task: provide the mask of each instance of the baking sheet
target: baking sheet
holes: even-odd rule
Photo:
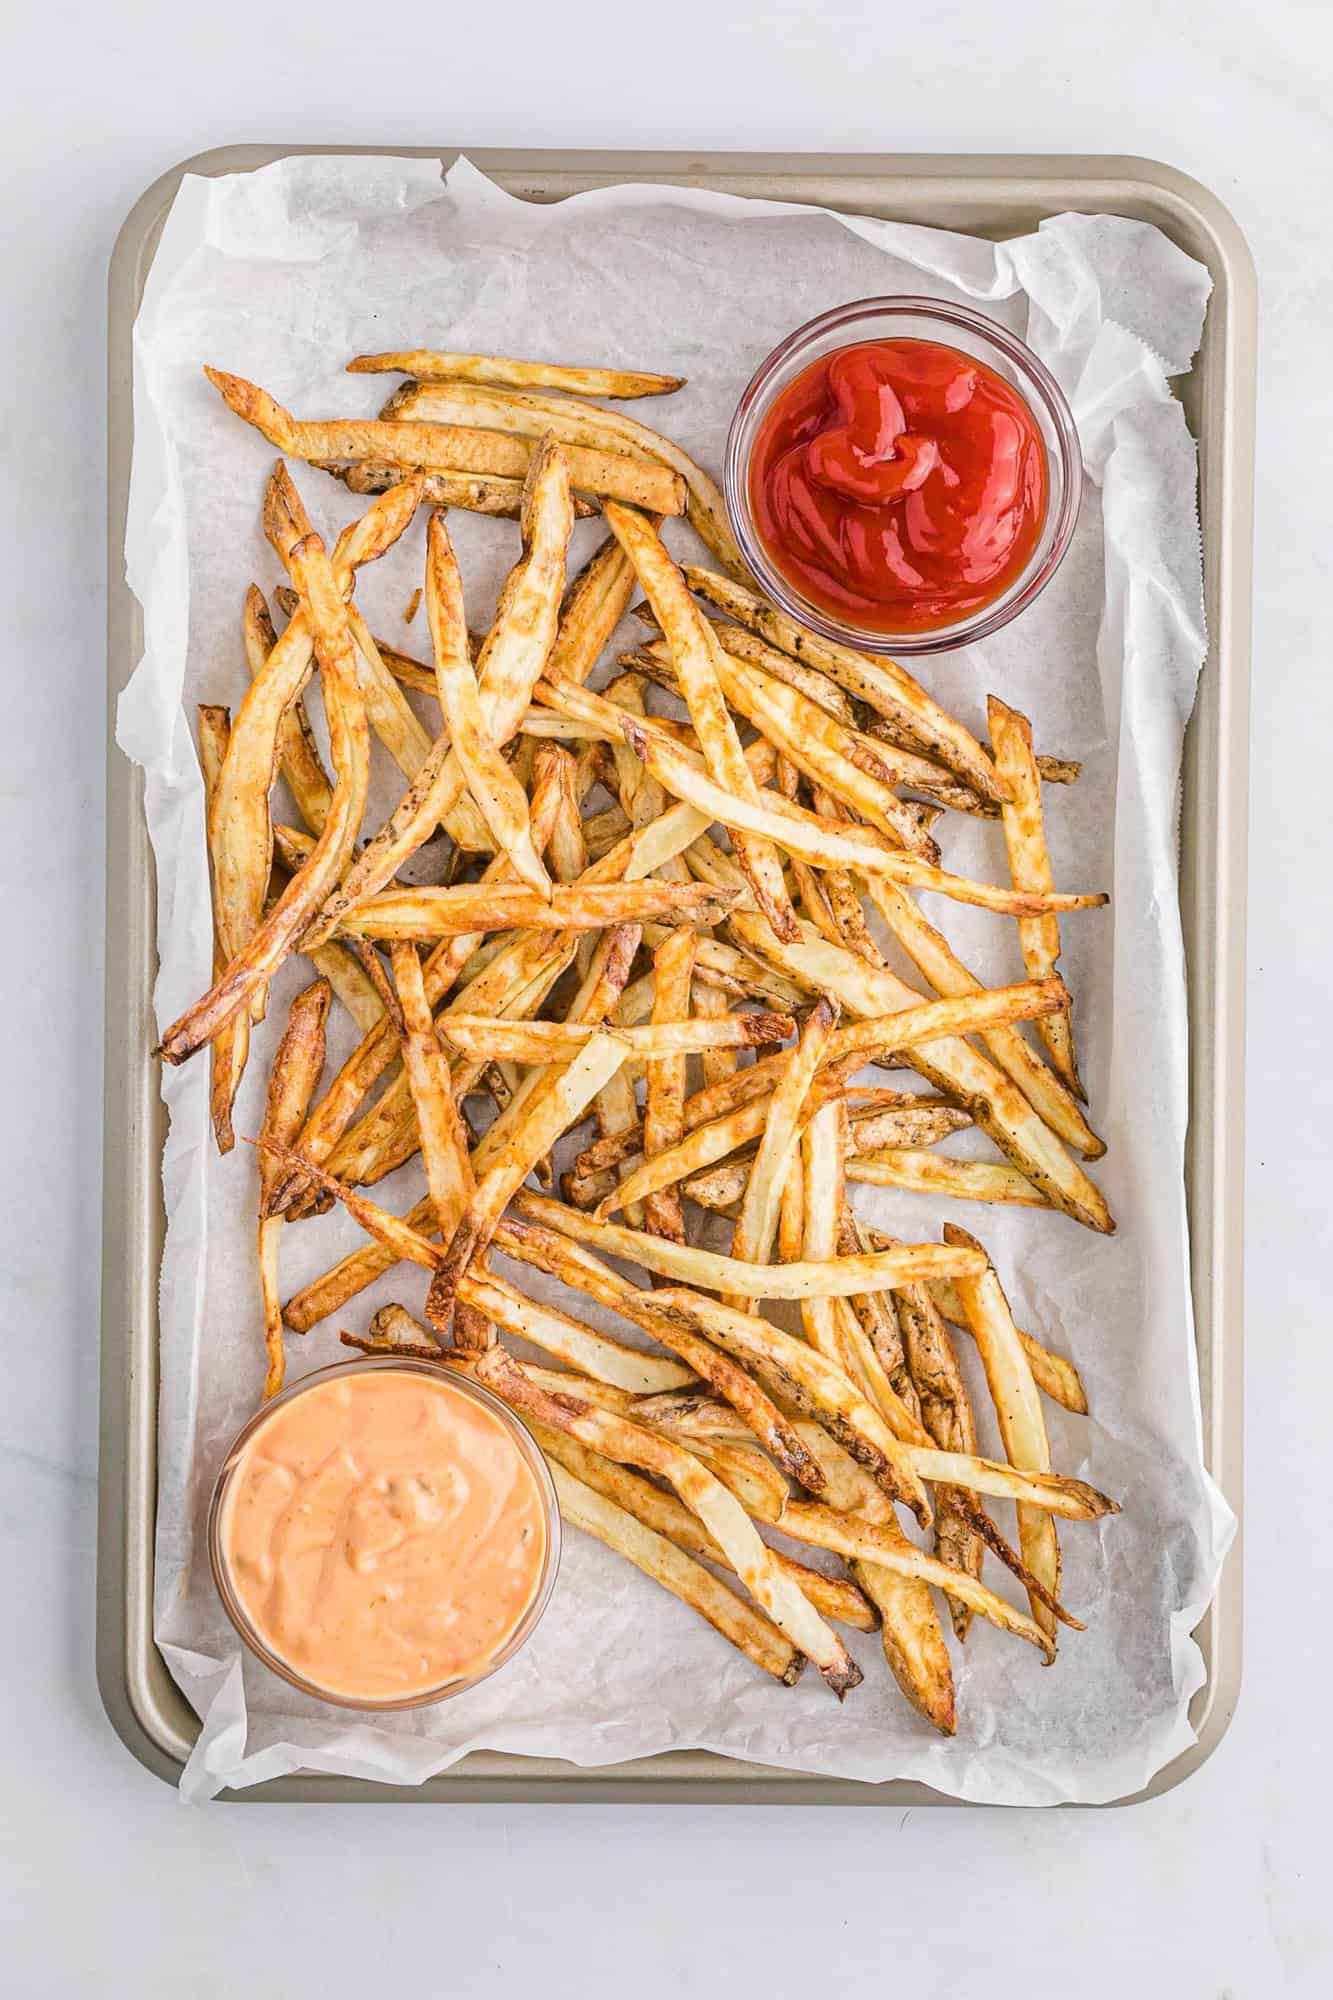
[[[253,519],[268,448],[239,432],[196,377],[203,355],[258,377],[303,413],[374,408],[339,370],[345,352],[410,340],[513,347],[596,358],[612,353],[693,376],[662,421],[711,458],[738,388],[764,350],[797,319],[857,292],[943,287],[944,270],[1033,339],[1072,393],[1105,512],[1089,504],[1076,550],[1042,605],[1003,641],[932,667],[934,685],[975,720],[988,684],[1035,711],[1045,748],[1088,757],[1088,777],[1050,816],[1058,871],[1067,882],[1106,872],[1114,821],[1115,920],[1068,926],[1092,1090],[1113,1150],[1104,1182],[1123,1229],[1109,1246],[1050,1216],[981,1218],[1022,1317],[1085,1367],[1098,1423],[1052,1425],[1057,1462],[1118,1490],[1130,1505],[1120,1523],[1068,1535],[1071,1601],[1098,1621],[1051,1673],[971,1639],[960,1675],[960,1741],[926,1744],[861,1642],[872,1677],[840,1716],[819,1689],[757,1690],[743,1661],[728,1681],[718,1641],[608,1555],[572,1544],[556,1605],[532,1651],[489,1688],[412,1723],[356,1732],[356,1757],[316,1755],[326,1726],[256,1679],[243,1717],[229,1631],[212,1607],[195,1540],[208,1480],[255,1390],[253,1299],[236,1257],[250,1237],[247,1176],[211,1158],[191,1070],[173,1078],[163,1322],[162,1524],[158,1554],[158,1635],[179,1679],[209,1718],[189,1774],[194,1790],[252,1781],[298,1763],[411,1779],[476,1742],[601,1762],[693,1742],[775,1764],[868,1777],[910,1774],[965,1797],[1105,1797],[1131,1790],[1189,1740],[1183,1705],[1199,1674],[1188,1630],[1211,1589],[1227,1526],[1202,1477],[1193,1386],[1180,1169],[1184,1114],[1184,1034],[1171,815],[1180,736],[1201,654],[1191,446],[1161,377],[1188,364],[1207,279],[1152,229],[1104,218],[1068,218],[1011,247],[662,189],[596,195],[549,210],[516,205],[460,165],[443,191],[433,163],[319,159],[222,182],[185,182],[146,295],[138,359],[130,579],[146,605],[147,664],[126,699],[121,736],[147,763],[149,818],[162,862],[163,1016],[190,997],[205,964],[197,783],[178,699],[187,658],[186,701],[241,693],[234,607],[262,552]],[[962,925],[950,910],[948,931],[991,977],[1013,972],[1011,925]],[[941,1205],[861,1193],[864,1211],[933,1234]],[[990,829],[950,838],[953,865],[1002,872]],[[585,1659],[562,1704],[556,1657],[574,1639],[616,1668],[589,1678]],[[333,1221],[317,1248],[288,1231],[293,1284],[338,1252]],[[376,576],[372,623],[385,627],[407,589]],[[490,546],[492,582],[513,553],[484,525],[467,576]],[[332,525],[341,513],[306,476],[306,491]],[[207,1295],[207,1343],[194,1345]]]

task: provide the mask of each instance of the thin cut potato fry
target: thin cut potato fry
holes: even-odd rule
[[[952,1668],[944,1635],[927,1583],[918,1577],[853,1558],[852,1573],[881,1614],[883,1655],[902,1693],[922,1717],[947,1736],[956,1732],[956,1702]],[[800,1425],[803,1439],[825,1473],[827,1503],[843,1514],[855,1514],[875,1524],[890,1542],[907,1544],[890,1502],[840,1446],[816,1423]]]
[[[877,1252],[857,1257],[833,1257],[814,1262],[758,1266],[692,1247],[675,1245],[614,1224],[598,1222],[565,1205],[524,1191],[515,1202],[521,1216],[546,1224],[578,1241],[685,1283],[720,1292],[744,1291],[757,1297],[804,1299],[820,1296],[843,1296],[862,1291],[890,1288],[934,1277],[981,1272],[984,1252],[928,1243],[914,1245],[897,1252]]]
[[[294,999],[269,1079],[261,1133],[264,1140],[286,1147],[298,1130],[324,1064],[326,1019],[331,995],[329,984],[320,978]],[[258,1247],[267,1358],[263,1395],[267,1401],[281,1389],[285,1370],[280,1287],[278,1277],[278,1239],[284,1218],[271,1207],[276,1184],[276,1163],[267,1151],[260,1151]]]
[[[790,1015],[771,1013],[729,1014],[723,1006],[721,1013],[682,1021],[623,1026],[617,1021],[607,1030],[621,1040],[628,1051],[640,1059],[752,1048],[786,1040],[794,1025]],[[449,1042],[471,1054],[529,1064],[569,1058],[600,1030],[587,1024],[539,1021],[524,1024],[461,1014],[443,1016],[438,1027]]]
[[[243,1010],[236,1013],[213,1040],[210,1051],[210,1116],[218,1153],[227,1154],[234,1145],[232,1110],[249,1055],[250,1015]],[[206,826],[230,732],[230,716],[227,708],[201,704],[198,709],[198,748],[204,792],[205,822]],[[210,880],[214,917],[213,977],[218,977],[226,964],[216,875],[210,861]]]
[[[517,519],[521,517],[524,478],[448,471],[437,471],[421,475],[423,504],[434,507],[451,508],[496,517]],[[315,463],[354,493],[372,495],[387,490],[402,478],[402,467],[370,460],[347,465]],[[395,677],[409,686],[414,683],[399,670],[402,665],[415,665],[394,649],[387,649],[380,641],[379,651]],[[593,502],[576,495],[572,507],[577,518],[591,517],[599,511]],[[433,686],[420,690],[433,693]]]
[[[204,371],[230,408],[284,453],[313,462],[368,460],[401,464],[407,472],[459,472],[526,478],[537,448],[528,440],[482,429],[437,424],[353,419],[300,422],[255,384],[208,367]],[[570,446],[565,449],[571,483],[581,490],[664,515],[678,515],[685,510],[685,483],[664,467],[590,448]]]
[[[640,1475],[568,1437],[538,1424],[533,1430],[544,1453],[573,1476],[688,1553],[715,1562],[726,1563],[718,1544],[684,1504]],[[822,1615],[864,1631],[878,1630],[879,1617],[867,1597],[845,1577],[830,1577],[776,1551],[769,1551],[780,1570],[791,1579]],[[633,1418],[633,1406],[620,1413]]]
[[[598,1381],[634,1394],[653,1394],[685,1387],[697,1380],[693,1370],[674,1359],[643,1352],[595,1331],[553,1307],[533,1301],[495,1275],[475,1267],[460,1283],[459,1296],[511,1336],[530,1342]]]
[[[927,1081],[961,1101],[1002,1151],[1066,1214],[1105,1234],[1115,1227],[1103,1197],[1007,1077],[961,1037],[934,1041],[925,1053],[917,1046],[912,1064]],[[835,992],[849,1011],[868,1017],[919,1004],[922,997],[886,968],[872,969],[851,954],[819,939],[807,926],[799,946],[780,945],[755,919],[736,913],[729,926],[745,945],[761,952],[787,972],[802,978],[812,991]]]
[[[384,416],[480,425],[530,437],[551,428],[567,444],[605,449],[666,466],[684,481],[688,520],[715,558],[733,575],[749,582],[749,574],[731,529],[725,501],[713,478],[673,440],[626,414],[590,405],[580,406],[539,391],[506,393],[454,383],[447,389],[407,385],[385,406]]]
[[[748,1019],[763,1018],[731,1012],[726,995],[696,975],[691,988],[692,1006],[697,1022],[723,1039],[709,1041],[700,1049],[702,1074],[705,1086],[717,1083],[733,1074],[737,1066],[736,1046],[727,1042],[726,1035],[732,1032],[746,1032],[739,1025]],[[769,1014],[770,1021],[791,1017]]]
[[[573,1476],[556,1456],[553,1442],[547,1454],[563,1520],[598,1538],[694,1610],[753,1662],[785,1685],[793,1685],[804,1666],[804,1655],[761,1611],[746,1602],[685,1550],[605,1495]],[[642,1481],[645,1491],[656,1491]],[[559,1434],[543,1431],[551,1439]]]
[[[666,1439],[598,1410],[570,1395],[555,1399],[535,1387],[515,1360],[497,1346],[476,1362],[477,1377],[513,1407],[571,1435],[607,1456],[664,1478],[715,1539],[746,1588],[798,1649],[813,1661],[840,1700],[862,1675],[843,1644],[778,1568],[741,1506],[696,1456]]]
[[[395,1244],[379,1237],[353,1251],[290,1298],[283,1307],[283,1322],[294,1333],[303,1334],[342,1308],[401,1260]],[[427,1195],[401,1219],[405,1227],[414,1233],[435,1229],[433,1208]]]
[[[279,770],[307,827],[314,836],[323,828],[332,794],[332,786],[316,745],[303,698],[297,696],[284,713],[277,732]],[[243,613],[243,644],[251,680],[258,680],[278,640],[263,593],[253,583],[247,590]],[[292,613],[300,607],[293,596]]]
[[[1019,1336],[1039,1390],[1075,1414],[1088,1415],[1088,1404],[1080,1373],[1072,1362],[1046,1348],[1029,1333],[1019,1329]],[[962,1301],[952,1280],[931,1282],[928,1290],[943,1316],[953,1324],[971,1332]]]
[[[609,524],[628,555],[670,645],[683,696],[715,787],[759,810],[758,788],[744,755],[718,679],[717,662],[720,654],[710,628],[691,599],[679,571],[655,531],[631,511],[611,504],[604,510]],[[769,841],[749,837],[751,828],[737,829],[737,856],[765,917],[780,937],[793,936],[796,922],[783,881],[780,857]],[[649,726],[639,718],[626,717],[627,739],[636,751]],[[675,790],[660,771],[651,774]]]
[[[916,1286],[892,1295],[908,1376],[916,1393],[922,1424],[939,1447],[975,1455],[977,1447],[976,1429],[970,1398],[947,1328],[927,1286]],[[946,1487],[938,1492],[934,1553],[980,1579],[986,1547]],[[950,1615],[959,1642],[966,1640],[972,1617],[971,1609],[957,1600],[950,1600]]]
[[[999,1280],[988,1258],[984,1272],[957,1280],[957,1291],[981,1357],[1006,1454],[1015,1466],[1044,1473],[1051,1470],[1049,1445],[1042,1411],[1032,1372]],[[1051,1515],[1028,1504],[1018,1505],[1019,1546],[1024,1561],[1053,1597],[1059,1594],[1061,1568],[1059,1544]],[[1033,1598],[1032,1614],[1047,1636],[1054,1654],[1055,1620],[1049,1606]],[[977,1242],[954,1225],[945,1224],[945,1239],[979,1250]]]
[[[763,1264],[769,1262],[777,1227],[782,1190],[791,1161],[800,1142],[801,1123],[815,1075],[838,1019],[837,1003],[822,996],[808,1017],[798,1042],[787,1057],[784,1070],[773,1089],[758,1150],[749,1175],[731,1246],[732,1258]],[[737,1310],[746,1311],[752,1302],[737,1294],[725,1302]]]
[[[1044,830],[1040,775],[1033,749],[1031,725],[1026,718],[992,695],[987,704],[996,765],[1010,794],[1001,812],[1011,876],[1016,887],[1040,889],[1052,885],[1053,873]],[[1057,1073],[1080,1101],[1087,1101],[1074,1052],[1071,1005],[1067,1000],[1063,1009],[1040,1024],[1037,1030]],[[1020,946],[1026,968],[1032,977],[1044,977],[1054,972],[1060,955],[1060,930],[1055,917],[1023,918],[1018,924]]]
[[[678,1144],[683,1130],[683,1104],[686,1091],[686,1056],[676,1053],[654,1058],[646,1064],[643,1145],[648,1157]],[[683,1024],[689,1015],[691,982],[695,958],[695,937],[691,931],[677,931],[654,950],[652,1023],[655,1027]],[[685,1242],[684,1222],[679,1197],[671,1188],[654,1192],[645,1202],[645,1230],[678,1243]]]
[[[845,1170],[848,1182],[893,1187],[950,1198],[1044,1208],[1051,1206],[1049,1198],[1016,1168],[1006,1163],[959,1159],[913,1148],[899,1148],[864,1154],[858,1153],[848,1159]]]
[[[310,615],[316,653],[323,678],[337,781],[329,814],[311,857],[209,991],[165,1031],[160,1052],[171,1063],[183,1061],[205,1044],[239,1006],[248,1005],[286,957],[349,858],[363,816],[369,777],[368,728],[344,606],[323,543],[313,534],[302,539],[290,558]]]
[[[627,400],[670,394],[684,386],[685,377],[612,368],[574,366],[468,353],[416,349],[358,356],[346,365],[349,373],[399,372],[424,381],[466,381],[523,389],[551,389],[582,396]]]
[[[1089,1160],[1105,1154],[1105,1143],[1091,1130],[1076,1099],[1030,1045],[1008,1025],[984,1029],[982,1037],[994,1062],[1011,1078],[1053,1133]],[[953,998],[979,994],[985,990],[904,890],[882,878],[867,878],[867,888],[877,911],[929,984],[941,995]]]
[[[509,884],[389,889],[364,899],[341,915],[337,926],[344,935],[368,938],[410,938],[432,940],[482,929],[589,930],[650,918],[663,922],[691,924],[715,922],[727,911],[731,898],[707,885],[639,881],[630,883],[555,885],[549,902],[528,887]]]
[[[1104,892],[1025,892],[958,876],[891,845],[887,837],[871,827],[829,820],[786,801],[778,793],[766,793],[759,801],[716,780],[652,720],[630,716],[586,690],[573,689],[547,675],[536,687],[537,698],[576,718],[616,724],[650,771],[678,800],[694,807],[705,821],[725,824],[739,840],[758,839],[821,866],[842,867],[916,887],[935,890],[953,899],[1012,916],[1102,907],[1109,899]]]
[[[920,747],[941,760],[986,798],[1002,799],[1004,789],[989,758],[974,737],[934,701],[906,670],[891,660],[870,658],[846,647],[813,637],[785,614],[733,579],[688,564],[683,572],[691,590],[772,645],[820,671],[878,712],[904,724]]]
[[[507,854],[516,874],[542,896],[550,896],[550,880],[533,843],[528,799],[488,733],[469,650],[461,581],[443,516],[438,511],[430,517],[427,538],[426,599],[440,705],[453,748],[474,799],[493,836],[498,850]]]
[[[555,638],[572,518],[567,464],[559,450],[543,442],[536,451],[525,490],[522,555],[503,587],[494,623],[477,662],[478,689],[490,741],[499,749],[509,740],[527,707],[535,681],[547,664]],[[405,797],[350,870],[323,911],[312,941],[331,934],[347,910],[382,887],[442,822],[457,830],[454,815],[466,783],[462,766],[444,730]]]
[[[434,1218],[442,1232],[453,1232],[476,1191],[466,1132],[455,1104],[447,1059],[436,1037],[418,953],[410,943],[394,945],[391,957],[403,1022],[401,1039],[403,1067],[411,1090]],[[473,1317],[460,1330],[468,1335],[468,1344],[486,1344]]]
[[[793,1539],[851,1558],[869,1562],[927,1582],[962,1600],[999,1628],[1041,1649],[1049,1664],[1055,1656],[1054,1640],[1040,1623],[1019,1612],[974,1578],[924,1553],[903,1537],[885,1535],[883,1527],[856,1516],[844,1515],[819,1502],[790,1501],[781,1518],[781,1531]]]

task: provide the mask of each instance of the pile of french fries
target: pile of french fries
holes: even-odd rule
[[[368,1353],[414,1353],[475,1376],[526,1419],[550,1462],[564,1519],[618,1551],[785,1684],[810,1660],[841,1698],[863,1676],[834,1625],[874,1633],[907,1700],[940,1731],[955,1729],[954,1680],[941,1612],[960,1641],[977,1614],[1053,1659],[1063,1608],[1057,1524],[1116,1512],[1112,1500],[1051,1468],[1042,1398],[1085,1412],[1078,1371],[1017,1326],[982,1243],[947,1224],[939,1241],[898,1242],[865,1226],[849,1198],[856,1183],[1056,1211],[1098,1232],[1115,1226],[1083,1163],[1105,1150],[1087,1121],[1057,919],[1107,900],[1055,890],[1043,830],[1043,786],[1074,783],[1079,767],[1035,754],[1028,720],[992,698],[984,744],[899,666],[816,638],[755,593],[712,479],[663,434],[597,402],[670,394],[676,378],[418,351],[360,357],[351,372],[407,375],[378,420],[299,421],[252,383],[208,370],[228,406],[277,446],[368,498],[330,551],[281,459],[263,494],[263,527],[288,579],[270,604],[252,585],[242,615],[250,684],[238,710],[199,710],[216,938],[213,985],[161,1038],[170,1063],[209,1049],[216,1144],[233,1147],[233,1106],[275,971],[295,952],[313,965],[273,1056],[258,1152],[258,1263],[270,1396],[284,1381],[284,1349],[400,1263],[427,1274],[419,1318],[393,1304],[341,1340]],[[429,666],[374,638],[355,603],[357,571],[398,546],[421,513]],[[521,547],[485,636],[470,633],[448,509],[518,520]],[[918,906],[921,889],[1015,922],[1026,979],[988,989]],[[284,1303],[278,1266],[283,1230],[337,1202],[364,1228],[367,1243]],[[1000,819],[1009,882],[973,881],[943,868],[937,833],[950,812]],[[1006,1459],[981,1457],[958,1337],[974,1342]],[[403,795],[381,826],[365,824],[372,734],[403,772]],[[364,1191],[419,1154],[426,1192],[400,1217]],[[336,1001],[360,1039],[322,1091],[327,1018]],[[661,537],[665,520],[685,516],[713,564],[679,567]],[[606,537],[574,577],[567,576],[571,531],[600,514]],[[561,1307],[527,1296],[490,1259],[563,1286]],[[993,1160],[955,1158],[938,1146],[973,1125],[994,1144]],[[987,1551],[1020,1579],[1026,1611],[981,1580]],[[642,643],[604,661],[638,592]],[[775,1546],[759,1530],[842,1560],[835,1575]],[[619,1316],[646,1344],[589,1325],[581,1299]],[[993,1501],[1016,1503],[1014,1547],[991,1519]],[[435,858],[434,883],[404,884],[411,857]],[[319,692],[329,769],[306,711]],[[911,1072],[927,1089],[886,1087],[891,1070]],[[279,774],[294,816],[274,817]]]

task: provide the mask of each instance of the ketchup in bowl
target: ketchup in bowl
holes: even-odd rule
[[[918,338],[887,338],[848,345],[818,357],[775,394],[759,423],[748,461],[748,496],[755,530],[773,567],[797,591],[833,618],[884,633],[929,633],[971,617],[1001,597],[1026,569],[1042,536],[1049,498],[1046,446],[1031,409],[1020,393],[982,360],[949,346]]]

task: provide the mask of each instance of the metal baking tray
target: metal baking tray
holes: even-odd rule
[[[1030,231],[1059,211],[1122,213],[1154,223],[1213,274],[1203,343],[1192,371],[1175,384],[1199,448],[1204,569],[1210,650],[1184,752],[1180,886],[1188,967],[1191,1102],[1186,1171],[1205,1460],[1231,1506],[1240,1515],[1242,1434],[1243,1026],[1256,287],[1249,251],[1234,221],[1211,192],[1168,166],[1129,157],[1002,155],[815,155],[482,151],[469,156],[512,195],[543,202],[609,183],[654,181],[873,214],[997,238]],[[106,1050],[97,1667],[102,1698],[117,1734],[145,1767],[175,1782],[199,1726],[155,1646],[152,1632],[158,1359],[158,1275],[165,1228],[160,1167],[166,1125],[151,1046],[156,889],[138,774],[111,739],[115,702],[142,650],[141,614],[125,583],[123,552],[132,440],[130,336],[161,227],[184,174],[215,176],[258,168],[290,153],[378,151],[452,158],[447,149],[236,146],[205,153],[171,170],[144,193],[124,224],[111,261],[109,307],[109,532]],[[417,1789],[318,1775],[290,1777],[233,1796],[249,1800],[596,1801],[894,1804],[955,1803],[918,1782],[863,1783],[795,1774],[700,1752],[673,1752],[599,1770],[496,1752],[474,1754]],[[1225,1734],[1238,1694],[1241,1660],[1241,1549],[1236,1542],[1197,1633],[1207,1675],[1189,1710],[1198,1739],[1135,1797],[1160,1795],[1200,1766]]]

